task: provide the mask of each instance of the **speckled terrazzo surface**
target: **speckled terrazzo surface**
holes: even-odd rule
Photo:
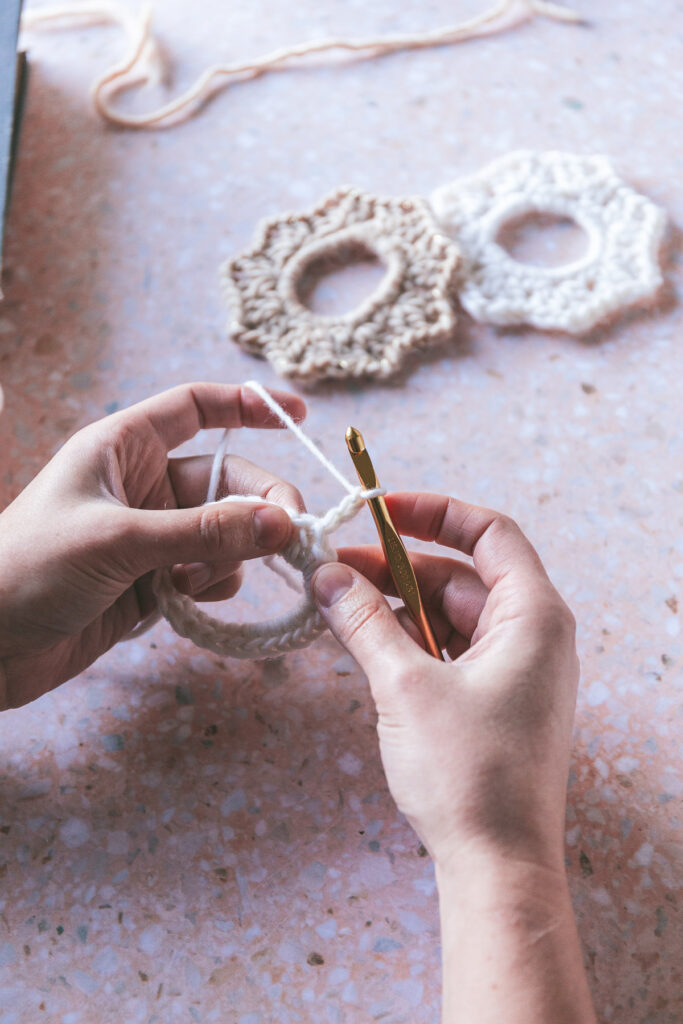
[[[373,711],[363,676],[331,639],[266,666],[221,661],[160,628],[110,653],[80,677],[26,709],[0,715],[0,1024],[199,1021],[238,1022],[437,1022],[439,1003],[438,934],[433,872],[386,791],[376,748]],[[343,181],[383,194],[421,194],[515,147],[606,153],[624,178],[666,208],[674,226],[683,216],[681,123],[683,11],[677,2],[593,4],[578,0],[574,6],[594,20],[582,29],[540,20],[490,40],[365,63],[291,71],[229,89],[184,127],[149,135],[105,129],[86,101],[87,85],[120,44],[114,30],[77,31],[33,39],[31,80],[8,234],[0,322],[0,374],[7,403],[0,420],[2,500],[7,503],[77,426],[179,381],[198,378],[276,382],[269,365],[255,362],[226,340],[216,266],[246,245],[259,217],[311,204]],[[674,1024],[682,1019],[680,733],[683,447],[680,429],[683,350],[677,229],[669,229],[668,286],[654,310],[631,313],[582,341],[530,331],[498,332],[461,318],[455,343],[417,363],[390,386],[328,386],[309,393],[309,431],[344,468],[343,431],[349,420],[364,430],[385,483],[393,487],[436,489],[507,510],[527,529],[577,616],[583,667],[567,818],[568,869],[598,1017],[621,1024]],[[199,19],[182,0],[167,0],[156,13],[157,30],[174,57],[175,89],[189,82],[209,59],[234,58],[314,36],[432,28],[481,9],[475,2],[408,4],[342,2],[230,5],[204,0]],[[291,439],[244,436],[238,448],[296,481],[318,511],[339,497],[335,484],[309,465]],[[275,604],[256,570],[229,615],[253,616]],[[557,231],[554,256],[567,256],[575,236]],[[344,536],[367,540],[371,523],[358,519]],[[357,277],[340,285],[342,299],[364,285]],[[330,283],[317,301],[339,301]]]

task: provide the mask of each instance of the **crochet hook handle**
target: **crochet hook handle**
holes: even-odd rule
[[[423,638],[427,649],[432,656],[443,661],[443,656],[424,607],[416,577],[405,546],[391,519],[385,500],[382,496],[367,499],[376,525],[386,560],[398,594]],[[361,434],[356,428],[349,426],[346,432],[346,443],[361,483],[366,490],[376,489],[379,485],[373,465]]]

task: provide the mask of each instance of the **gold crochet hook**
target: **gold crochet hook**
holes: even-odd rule
[[[387,564],[398,594],[423,638],[428,652],[434,657],[443,661],[443,655],[428,618],[420,593],[416,577],[403,541],[392,521],[384,498],[380,496],[368,499]],[[378,479],[361,433],[350,425],[346,431],[346,443],[360,481],[366,491],[379,487]]]

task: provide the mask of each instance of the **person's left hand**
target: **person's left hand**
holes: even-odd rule
[[[260,503],[221,503],[204,506],[212,460],[210,456],[168,459],[168,453],[204,427],[277,427],[281,425],[257,395],[246,388],[208,383],[182,385],[79,430],[0,516],[0,709],[21,706],[83,670],[155,610],[150,576],[157,567],[172,566],[177,589],[200,600],[224,600],[239,590],[241,561],[280,550],[289,541],[294,527],[284,509]],[[290,508],[304,509],[300,493],[286,482],[244,459],[231,456],[225,458],[219,494],[252,494]],[[296,396],[275,391],[276,400],[298,421],[306,414],[303,401]]]

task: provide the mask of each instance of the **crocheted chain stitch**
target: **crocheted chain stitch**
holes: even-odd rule
[[[260,384],[252,381],[247,383],[307,448],[344,487],[348,493],[340,502],[321,517],[286,509],[297,529],[294,539],[281,553],[281,558],[301,574],[303,594],[299,602],[291,611],[274,620],[252,623],[227,623],[207,615],[188,597],[179,593],[174,585],[168,568],[161,569],[155,575],[153,585],[160,611],[177,633],[220,655],[243,659],[255,659],[273,657],[307,646],[327,628],[312,599],[310,585],[313,572],[321,564],[337,560],[337,554],[329,539],[331,533],[356,515],[367,499],[386,493],[383,488],[368,490],[353,486],[329,461]],[[216,498],[228,435],[226,431],[214,457],[207,500],[212,503]],[[266,563],[292,586],[292,577],[271,559],[265,559]],[[264,501],[260,496],[229,495],[221,501]]]
[[[386,377],[397,369],[410,351],[439,343],[452,333],[456,319],[448,296],[459,260],[458,248],[438,229],[424,199],[384,199],[344,186],[307,213],[278,216],[261,224],[253,249],[224,265],[222,275],[227,299],[234,312],[229,328],[232,339],[250,353],[267,357],[280,375],[307,380],[328,377]],[[388,270],[378,289],[352,312],[337,316],[319,316],[304,306],[299,292],[305,271],[315,262],[343,264],[359,254],[376,256]]]
[[[582,333],[619,309],[652,296],[663,282],[657,256],[665,224],[664,212],[619,179],[606,158],[551,151],[541,153],[518,151],[497,159],[472,177],[462,178],[434,191],[430,201],[441,227],[455,237],[463,252],[457,291],[462,305],[476,320],[501,325],[525,323],[543,329]],[[587,254],[569,265],[547,268],[517,262],[495,241],[499,232],[509,220],[534,212],[555,214],[573,219],[587,233],[589,241]]]

